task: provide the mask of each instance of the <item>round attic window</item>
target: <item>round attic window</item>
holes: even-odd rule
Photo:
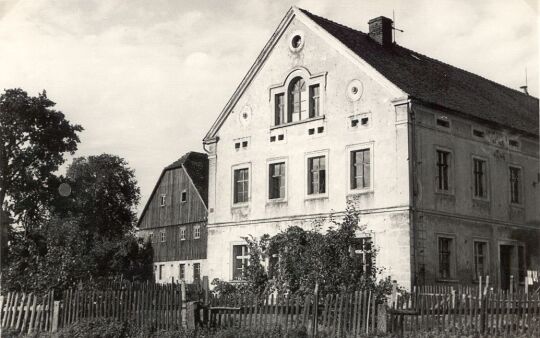
[[[296,31],[291,34],[289,48],[290,46],[291,51],[296,52],[300,51],[303,48],[304,44],[304,33],[300,31]]]
[[[361,81],[356,79],[354,79],[348,84],[346,93],[350,100],[355,101],[359,100],[362,96],[363,92],[363,86]]]
[[[245,105],[241,110],[239,114],[239,119],[240,123],[244,126],[246,126],[250,123],[252,112],[252,110],[250,106],[249,105]]]

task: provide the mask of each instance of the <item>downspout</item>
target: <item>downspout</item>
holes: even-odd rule
[[[411,99],[408,102],[408,144],[409,166],[409,221],[411,226],[413,246],[412,259],[413,273],[412,284],[413,286],[418,284],[419,271],[418,260],[418,231],[416,221],[416,214],[417,178],[417,171],[416,164],[417,160],[416,151],[416,115],[413,109]]]

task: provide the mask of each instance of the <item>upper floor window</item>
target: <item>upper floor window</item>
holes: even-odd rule
[[[305,68],[299,68],[290,73],[284,83],[274,86],[270,89],[271,105],[274,115],[273,120],[275,127],[287,123],[292,123],[307,119],[314,118],[322,115],[323,100],[324,98],[322,92],[326,78],[326,73],[315,75],[311,75]]]
[[[285,166],[285,162],[280,162],[276,163],[271,163],[269,166],[269,199],[281,199],[285,198],[285,185],[286,179]]]
[[[317,194],[322,194],[326,193],[326,156],[318,156],[314,157],[308,158],[308,195]]]
[[[166,237],[165,235],[165,231],[161,231],[160,234],[160,238],[161,242],[165,242]]]
[[[163,193],[160,197],[160,206],[165,206],[166,204],[166,195],[164,194]]]
[[[181,193],[181,202],[186,202],[187,200],[187,191],[185,190],[184,189]]]
[[[201,231],[200,226],[194,226],[194,239],[199,239],[201,234]]]
[[[179,232],[179,237],[181,241],[185,240],[186,238],[186,228],[184,227],[180,227]]]
[[[510,202],[516,204],[520,204],[521,202],[521,170],[520,168],[511,166],[509,168],[510,190]]]
[[[248,202],[249,194],[249,168],[242,168],[240,169],[236,169],[233,174],[234,176],[233,180],[234,188],[233,194],[234,196],[234,203],[243,203]]]
[[[350,155],[351,157],[351,169],[350,171],[351,175],[350,179],[351,183],[351,189],[365,189],[371,186],[370,178],[371,179],[370,149],[361,149],[359,150],[351,151]]]
[[[449,173],[450,169],[450,152],[443,150],[436,150],[437,158],[437,190],[442,191],[450,191],[450,177]]]
[[[487,185],[487,163],[485,160],[477,158],[473,158],[473,164],[474,186],[474,197],[481,198],[487,198],[488,194]]]

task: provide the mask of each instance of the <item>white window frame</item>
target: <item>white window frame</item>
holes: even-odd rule
[[[193,229],[194,229],[193,232],[193,238],[195,239],[199,239],[201,234],[201,226],[199,225],[195,225]]]
[[[350,195],[361,194],[368,193],[374,191],[375,182],[374,179],[375,168],[374,157],[374,141],[370,141],[368,142],[354,144],[346,146],[346,161],[345,166],[347,169],[346,181],[347,193]],[[351,177],[352,173],[351,171],[352,167],[351,158],[351,153],[363,149],[370,149],[370,187],[365,188],[361,188],[351,189]]]
[[[183,189],[181,192],[181,203],[186,203],[188,198],[187,189]],[[185,195],[185,199],[183,198]]]
[[[288,157],[280,157],[276,158],[267,159],[266,164],[266,203],[274,203],[285,202],[287,201],[289,180],[289,166]],[[269,181],[270,177],[270,165],[277,163],[284,163],[285,167],[285,189],[284,196],[280,198],[270,199],[270,185]]]
[[[471,173],[471,188],[472,198],[475,200],[486,201],[490,201],[491,190],[490,169],[490,164],[488,159],[484,157],[472,154],[471,157],[470,167]],[[480,160],[485,162],[485,174],[484,172],[485,180],[485,188],[486,192],[485,196],[475,196],[475,176],[474,163],[475,159]]]
[[[435,145],[433,153],[434,153],[434,158],[433,165],[434,173],[433,177],[434,181],[434,191],[439,194],[454,195],[455,192],[454,187],[454,177],[455,165],[454,161],[455,161],[454,151],[451,149],[443,146]],[[437,164],[438,160],[438,151],[441,151],[449,153],[449,163],[448,178],[448,182],[449,190],[439,189],[438,184],[438,168]]]
[[[485,270],[489,276],[491,274],[490,263],[490,246],[489,239],[483,238],[473,238],[472,244],[472,248],[473,274],[473,278],[474,282],[479,280],[476,275],[476,254],[475,250],[476,246],[476,243],[482,243],[486,244],[486,251],[484,254],[485,263],[484,261]]]
[[[247,250],[247,254],[246,256],[242,256],[240,257],[247,258],[247,265],[249,265],[249,247],[245,241],[235,241],[230,243],[230,256],[229,254],[231,264],[230,267],[230,279],[228,279],[232,282],[242,282],[246,280],[242,279],[234,279],[234,261],[237,257],[234,257],[234,246],[246,246]]]
[[[312,74],[304,67],[296,67],[289,72],[283,83],[277,84],[270,87],[269,94],[271,117],[271,127],[278,127],[296,124],[306,121],[324,118],[325,114],[325,111],[327,72]],[[289,97],[289,86],[292,80],[296,79],[297,77],[301,77],[304,81],[306,86],[307,106],[305,117],[301,116],[299,121],[288,121]],[[275,124],[275,97],[279,94],[284,94],[284,116],[286,121],[278,125]],[[310,87],[314,85],[319,85],[319,115],[310,118],[309,115],[312,109],[312,104],[310,96]]]
[[[178,275],[178,279],[182,281],[183,279],[185,282],[186,278],[186,265],[185,263],[181,263],[180,262],[178,271],[179,271]]]
[[[160,242],[162,242],[162,243],[166,241],[166,234],[165,230],[161,230],[160,233]]]
[[[330,165],[329,150],[325,149],[321,150],[310,152],[305,153],[304,160],[304,192],[306,200],[315,199],[328,198],[329,194],[330,184],[329,179]],[[325,192],[323,193],[309,194],[309,184],[310,186],[309,177],[310,177],[309,170],[309,159],[319,157],[324,155],[325,159]]]
[[[231,187],[230,191],[231,199],[231,208],[243,207],[248,206],[251,200],[252,194],[253,170],[252,172],[251,161],[246,163],[236,164],[231,167]],[[234,201],[235,197],[235,187],[234,174],[235,170],[239,170],[240,169],[248,169],[248,196],[247,201],[235,203]]]
[[[196,267],[197,265],[199,272],[198,270],[199,278],[197,279],[201,280],[202,278],[202,272],[201,263],[199,262],[193,262],[192,268],[193,272],[193,281],[197,280],[195,275]]]
[[[162,207],[166,206],[166,194],[161,194],[160,197],[160,207]]]
[[[181,226],[179,229],[179,237],[180,241],[185,241],[186,239],[186,232],[187,230],[185,226]]]

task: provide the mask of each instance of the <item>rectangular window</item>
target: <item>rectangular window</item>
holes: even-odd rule
[[[452,247],[452,243],[453,239],[451,238],[440,237],[438,240],[439,264],[439,277],[442,279],[450,279],[452,276],[451,271]]]
[[[162,207],[166,205],[166,195],[164,194],[163,193],[160,197],[160,206],[162,206]]]
[[[479,280],[480,277],[485,278],[488,274],[488,264],[487,257],[489,257],[487,250],[487,243],[482,241],[474,241],[474,253],[475,275],[475,280]]]
[[[319,156],[317,157],[308,158],[308,194],[322,194],[326,192],[326,171],[325,156]]]
[[[285,162],[281,162],[279,163],[273,163],[269,165],[269,199],[280,199],[285,198],[285,181],[286,183]]]
[[[194,226],[194,239],[199,239],[200,237],[200,232],[201,234],[200,227],[201,226]]]
[[[185,190],[184,189],[181,193],[181,202],[186,202],[187,200],[187,191]]]
[[[249,260],[248,248],[247,245],[233,245],[233,280],[243,280],[244,278],[245,270],[248,264]]]
[[[196,281],[201,279],[201,272],[200,263],[194,263],[193,266],[193,279]]]
[[[445,128],[449,128],[450,126],[450,122],[445,118],[437,118],[436,122],[437,126]]]
[[[154,236],[153,232],[150,232],[149,235],[149,241],[152,243],[154,243]]]
[[[310,108],[309,117],[311,118],[316,117],[320,115],[320,88],[318,84],[309,87],[310,104]]]
[[[285,106],[284,97],[285,99],[284,93],[280,93],[280,94],[275,95],[275,125],[280,125],[284,123],[285,123]]]
[[[180,240],[185,240],[186,238],[186,229],[185,227],[181,227],[179,230],[179,236]]]
[[[371,172],[370,149],[363,149],[359,150],[353,151],[350,154],[350,164],[351,162],[350,175],[351,189],[362,189],[369,188],[371,185],[370,178],[371,180]]]
[[[165,242],[165,231],[161,231],[160,234],[161,242]]]
[[[521,284],[525,283],[525,278],[527,274],[526,262],[525,251],[525,247],[519,244],[518,249],[518,275],[519,273],[518,279],[519,277],[518,282]]]
[[[249,171],[247,167],[242,169],[238,169],[234,170],[234,203],[243,203],[248,202],[249,194]]]
[[[521,169],[517,167],[509,167],[510,189],[510,199],[511,203],[513,203],[517,204],[521,203]]]
[[[487,167],[486,162],[487,161],[475,158],[473,160],[474,188],[474,196],[476,197],[483,198],[487,198]]]
[[[161,264],[159,266],[159,274],[158,279],[161,280],[163,279],[163,272],[164,266],[165,265]]]
[[[371,275],[373,271],[372,241],[371,237],[364,237],[362,238],[356,238],[353,243],[350,249],[350,252],[355,261],[355,265],[361,272],[363,274]]]
[[[440,191],[449,191],[449,178],[450,156],[450,152],[441,150],[437,150],[437,170],[438,174],[437,179],[437,189]]]
[[[179,280],[185,280],[185,264],[179,264]]]

